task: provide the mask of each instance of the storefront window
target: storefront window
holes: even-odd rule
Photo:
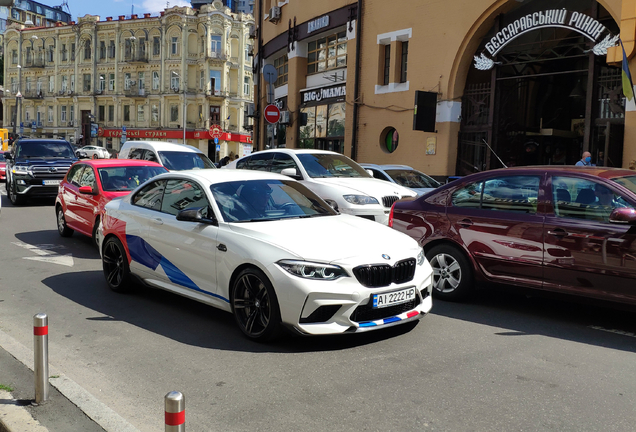
[[[328,106],[326,105],[316,106],[316,125],[315,136],[321,138],[326,137],[327,133],[327,110]]]
[[[345,103],[343,102],[329,105],[328,118],[328,123],[327,136],[330,137],[344,136],[345,126]]]
[[[315,73],[346,66],[347,56],[347,43],[346,32],[340,32],[340,33],[321,38],[308,44],[308,73]]]

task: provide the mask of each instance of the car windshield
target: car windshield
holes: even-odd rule
[[[310,177],[315,178],[338,177],[371,177],[365,169],[352,160],[345,156],[338,154],[319,153],[313,154],[305,153],[303,154],[297,154],[297,156]]]
[[[398,184],[410,188],[436,188],[441,184],[425,174],[415,170],[397,169],[388,169],[384,171]]]
[[[74,154],[70,144],[57,142],[22,142],[17,146],[16,155],[16,159],[25,158],[74,158]]]
[[[620,177],[612,179],[612,180],[628,189],[632,192],[636,194],[636,176],[627,176],[623,177]]]
[[[99,168],[98,171],[102,186],[104,191],[130,191],[151,178],[168,171],[163,167],[153,166],[127,166],[125,167],[115,167]]]
[[[5,159],[4,154],[0,153],[0,162],[5,161]]]
[[[216,168],[209,158],[203,154],[194,152],[168,151],[160,151],[159,154],[163,165],[168,169],[172,171],[196,169]]]
[[[251,222],[266,221],[295,218],[306,218],[333,215],[337,214],[332,208],[316,195],[303,185],[295,181],[279,180],[252,180],[248,181],[238,181],[214,184],[210,188],[225,222]]]

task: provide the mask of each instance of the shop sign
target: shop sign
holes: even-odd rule
[[[516,38],[528,32],[540,29],[554,27],[568,29],[579,33],[595,43],[606,30],[605,26],[595,19],[583,13],[564,9],[554,9],[530,13],[505,26],[498,32],[485,44],[485,48],[491,58],[482,53],[478,56],[474,56],[476,69],[487,70],[492,68],[495,63],[492,57],[496,56],[507,44]],[[607,48],[615,46],[618,42],[619,35],[614,36],[607,34],[604,39],[597,43],[591,50],[597,55],[607,55]]]
[[[344,98],[346,95],[346,84],[330,87],[317,89],[301,92],[302,103],[304,104],[314,102],[319,102],[325,99]]]
[[[308,22],[307,34],[308,33],[310,33],[329,26],[329,15],[326,15]]]
[[[176,139],[183,140],[183,130],[136,130],[128,129],[122,132],[122,129],[103,129],[103,137],[110,138],[117,137],[121,138],[124,137],[128,139],[145,139],[149,138],[154,139]],[[226,141],[233,141],[245,143],[252,143],[251,135],[223,133],[219,136],[219,140]],[[186,133],[186,139],[194,139],[198,140],[205,139],[213,139],[209,130],[197,130],[193,131],[189,130]]]

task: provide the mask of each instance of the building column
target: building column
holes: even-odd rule
[[[300,91],[306,87],[307,67],[307,43],[303,42],[295,42],[294,50],[288,52],[288,93],[287,98],[288,110],[292,113],[292,123],[286,129],[286,146],[289,148],[298,148],[300,108],[302,103]],[[263,113],[260,113],[264,124],[269,125],[264,119]],[[264,84],[265,93],[265,97],[267,94],[267,84]],[[263,136],[267,136],[265,128]]]

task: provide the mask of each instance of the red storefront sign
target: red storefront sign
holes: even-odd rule
[[[126,128],[127,139],[156,139],[160,140],[167,139],[178,139],[183,140],[183,130],[137,130]],[[231,133],[221,133],[219,140],[224,141],[232,141],[246,143],[252,143],[251,135],[247,135]],[[197,131],[186,131],[186,139],[207,140],[213,138],[209,130],[201,130]],[[122,129],[104,129],[102,137],[120,138],[122,134]]]

